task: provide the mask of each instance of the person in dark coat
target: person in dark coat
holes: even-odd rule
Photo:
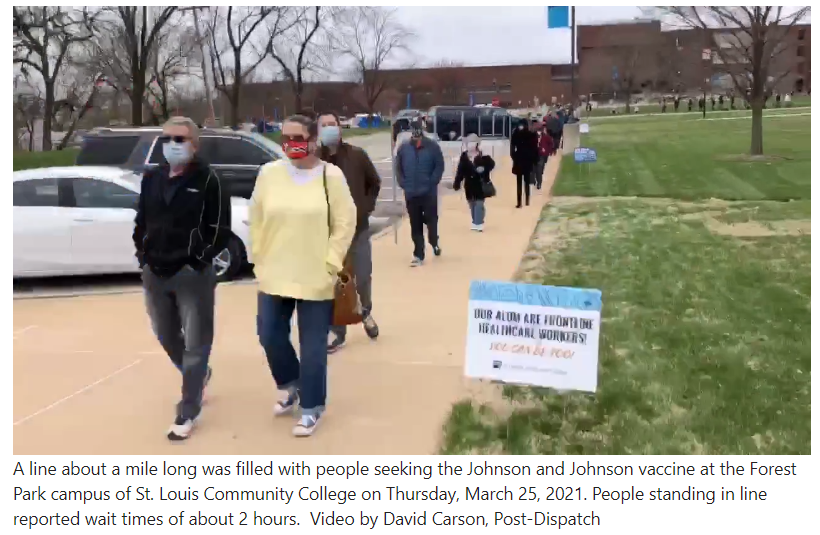
[[[510,144],[510,153],[513,164],[512,172],[516,175],[517,187],[517,208],[522,208],[522,191],[525,195],[525,200],[527,205],[529,205],[530,197],[530,186],[538,157],[537,136],[530,128],[529,121],[525,119],[519,123],[517,130],[512,133]]]
[[[482,232],[486,213],[485,201],[486,197],[485,184],[490,183],[490,173],[495,168],[495,163],[492,157],[481,152],[479,137],[472,133],[468,138],[466,150],[462,153],[459,161],[453,186],[454,191],[459,191],[463,183],[465,195],[470,209],[472,220],[472,230]]]

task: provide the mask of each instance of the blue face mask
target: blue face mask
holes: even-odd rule
[[[331,126],[325,126],[320,128],[319,135],[319,140],[323,146],[336,146],[340,143],[341,137],[341,132],[338,126],[333,125]]]
[[[163,144],[163,155],[171,167],[179,167],[188,164],[193,157],[193,149],[190,142],[177,143],[173,141],[169,141]]]

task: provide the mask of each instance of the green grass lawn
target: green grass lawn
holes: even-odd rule
[[[511,407],[499,412],[466,401],[455,406],[445,427],[444,453],[582,454],[811,454],[810,235],[806,234],[811,201],[727,203],[706,200],[700,204],[616,200],[586,201],[561,206],[561,198],[542,215],[550,222],[594,221],[594,233],[587,224],[563,226],[582,230],[564,237],[559,251],[544,251],[544,284],[602,289],[604,302],[599,359],[599,390],[593,395],[575,393],[560,395],[545,388],[504,387],[504,395]]]
[[[553,191],[557,197],[545,208],[519,273],[524,279],[550,285],[595,288],[603,292],[598,391],[592,395],[576,392],[561,395],[550,389],[504,386],[502,399],[482,405],[470,400],[455,405],[444,428],[442,451],[449,454],[490,453],[531,454],[810,454],[811,450],[811,285],[810,116],[772,117],[765,120],[766,152],[789,159],[769,162],[728,162],[724,156],[741,154],[749,147],[749,119],[704,121],[692,118],[662,116],[591,120],[591,132],[583,144],[598,149],[599,162],[581,167],[566,157]]]
[[[768,110],[764,122],[764,148],[767,155],[780,158],[773,161],[738,161],[737,157],[749,151],[751,120],[746,112],[722,115],[728,119],[704,120],[690,115],[647,117],[602,118],[590,121],[590,133],[582,136],[582,145],[594,148],[598,151],[598,163],[576,164],[571,156],[564,158],[560,175],[553,194],[563,196],[636,196],[684,199],[771,200],[809,199],[811,187],[810,134],[810,116],[784,110]]]

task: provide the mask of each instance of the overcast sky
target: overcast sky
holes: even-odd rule
[[[418,34],[413,49],[418,58],[420,66],[443,60],[457,61],[469,65],[518,64],[533,63],[569,63],[571,53],[570,30],[551,30],[547,28],[546,7],[398,7],[396,15],[398,20]],[[639,7],[576,7],[576,20],[578,24],[600,23],[631,20],[642,15]]]

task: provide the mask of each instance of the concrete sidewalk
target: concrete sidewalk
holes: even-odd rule
[[[439,223],[443,256],[436,258],[430,252],[423,268],[409,268],[412,246],[406,221],[399,229],[398,246],[390,236],[374,242],[374,314],[382,334],[376,343],[368,340],[360,326],[349,330],[347,347],[329,358],[328,410],[314,438],[297,440],[290,435],[293,419],[274,419],[271,410],[277,394],[256,335],[256,290],[254,285],[221,287],[218,294],[217,336],[212,359],[214,375],[197,435],[183,445],[170,445],[164,437],[178,395],[179,377],[150,335],[141,295],[108,296],[41,303],[14,303],[15,330],[29,320],[40,334],[53,326],[61,333],[95,324],[95,332],[70,347],[88,356],[75,355],[67,373],[81,375],[90,387],[43,411],[36,411],[71,391],[66,383],[83,384],[63,373],[51,388],[41,371],[51,365],[48,359],[65,362],[43,346],[44,337],[15,339],[15,419],[14,436],[14,453],[111,454],[435,454],[443,425],[453,403],[465,397],[476,386],[463,378],[469,282],[474,279],[509,280],[518,266],[540,214],[559,162],[554,158],[545,173],[544,193],[533,192],[532,206],[515,209],[515,181],[505,157],[493,175],[499,196],[487,201],[487,218],[484,233],[471,232],[468,207],[462,193],[443,196]],[[92,385],[93,380],[124,366],[123,371]],[[134,358],[117,354],[125,350],[145,355],[129,365]]]

